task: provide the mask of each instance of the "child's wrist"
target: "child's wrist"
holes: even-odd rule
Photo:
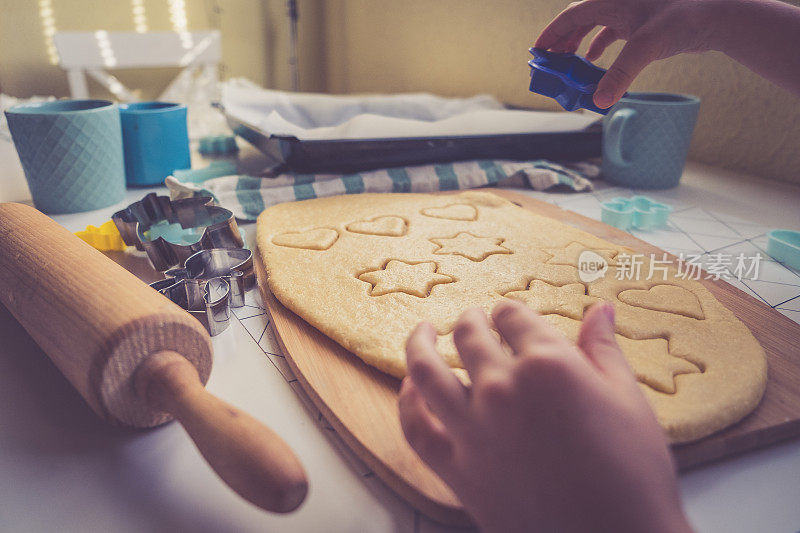
[[[735,41],[737,32],[732,30],[737,27],[736,20],[741,7],[739,0],[701,0],[697,3],[698,7],[697,12],[698,19],[704,33],[704,39],[709,49],[724,52],[728,50]]]

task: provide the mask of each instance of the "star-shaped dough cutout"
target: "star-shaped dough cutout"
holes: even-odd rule
[[[581,253],[587,250],[591,251],[601,256],[610,265],[616,264],[614,260],[617,254],[617,250],[607,249],[596,249],[578,242],[572,242],[565,247],[559,248],[551,248],[543,249],[543,251],[552,256],[544,262],[551,264],[567,265],[577,267]]]
[[[675,380],[676,375],[702,372],[696,365],[685,359],[671,355],[668,348],[668,341],[664,339],[654,339],[636,340],[616,335],[617,340],[638,381],[658,391],[669,394],[673,394],[677,392]]]
[[[370,296],[379,296],[391,293],[399,292],[422,298],[428,297],[435,285],[456,282],[455,278],[438,272],[438,265],[434,262],[411,263],[399,260],[390,260],[383,268],[365,272],[359,275],[358,279],[372,285],[369,292]]]
[[[501,238],[476,236],[470,233],[462,232],[453,237],[449,238],[433,238],[429,240],[440,247],[432,253],[440,255],[460,255],[476,262],[482,261],[492,254],[510,254],[514,252],[502,245],[505,239]]]
[[[561,286],[553,285],[538,279],[533,279],[527,289],[522,291],[513,291],[505,294],[504,296],[522,301],[542,315],[551,314],[557,314],[577,320],[581,320],[586,307],[600,299],[596,297],[585,295],[586,290],[584,285],[580,283],[573,283]]]

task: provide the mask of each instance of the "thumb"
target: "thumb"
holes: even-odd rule
[[[639,73],[651,62],[658,58],[652,51],[651,39],[641,30],[632,36],[623,48],[611,66],[599,81],[593,98],[594,104],[603,109],[609,108],[620,99]]]
[[[578,340],[578,346],[594,366],[604,374],[614,376],[626,375],[632,378],[632,373],[615,338],[614,323],[614,308],[609,302],[601,302],[591,307],[584,317]]]

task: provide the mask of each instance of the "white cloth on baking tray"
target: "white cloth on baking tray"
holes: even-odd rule
[[[463,99],[441,97],[423,93],[348,96],[306,93],[294,93],[264,89],[244,79],[234,79],[223,83],[221,101],[227,114],[258,129],[266,135],[294,136],[301,140],[369,139],[449,136],[580,131],[599,119],[596,114],[515,110],[505,109],[501,103],[487,94]]]

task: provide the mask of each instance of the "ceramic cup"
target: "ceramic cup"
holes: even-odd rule
[[[172,174],[174,170],[191,168],[187,124],[187,107],[182,104],[159,102],[138,102],[120,105],[120,115],[122,127],[125,162],[125,169],[127,184],[134,187],[143,186],[162,185],[166,177]]]
[[[694,96],[662,93],[639,93],[630,93],[615,104],[603,120],[602,161],[602,172],[606,180],[613,184],[641,189],[662,189],[677,186],[682,174],[700,105],[700,99]]]
[[[48,214],[71,213],[92,210],[109,206],[124,200],[125,181],[119,111],[114,103],[102,100],[60,100],[47,102],[27,103],[14,106],[5,112],[9,128],[26,177],[35,207]]]

